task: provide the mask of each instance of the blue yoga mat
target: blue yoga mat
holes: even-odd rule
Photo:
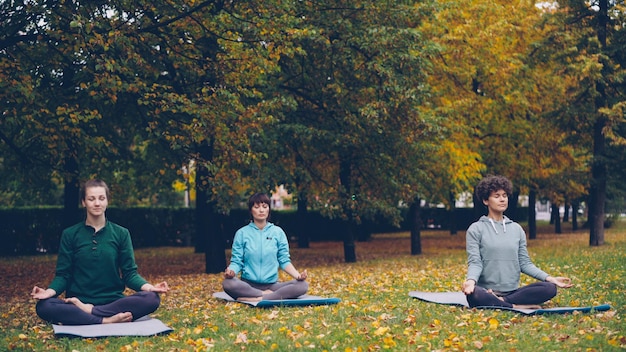
[[[511,308],[495,306],[487,306],[475,307],[481,309],[496,309],[507,310],[522,313],[528,315],[551,314],[560,314],[571,313],[576,311],[586,313],[593,311],[606,311],[611,309],[610,305],[604,304],[605,305],[578,307],[560,307],[533,309]],[[464,293],[459,291],[457,292],[434,292],[410,291],[409,296],[428,302],[440,304],[457,305],[469,307]]]
[[[342,301],[338,298],[332,297],[324,297],[309,295],[303,295],[294,299],[272,300],[264,300],[256,302],[244,301],[237,301],[224,292],[213,292],[213,297],[233,302],[237,302],[247,304],[252,306],[265,308],[279,306],[296,306],[319,305],[327,305],[336,304]]]
[[[148,316],[145,316],[132,322],[117,323],[109,324],[77,325],[61,325],[53,324],[54,334],[59,337],[67,336],[72,337],[92,338],[99,337],[126,336],[152,336],[173,331],[173,329],[163,323],[159,320]]]

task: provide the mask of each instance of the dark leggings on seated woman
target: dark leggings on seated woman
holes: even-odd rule
[[[94,306],[91,314],[85,312],[72,303],[67,303],[59,298],[50,298],[38,301],[36,307],[36,311],[39,317],[46,321],[56,324],[69,325],[80,325],[101,324],[104,317],[110,317],[119,313],[130,312],[134,320],[138,319],[155,311],[159,307],[160,301],[160,297],[156,292],[140,291],[107,304]]]
[[[525,286],[521,287],[516,290],[504,293],[495,292],[491,293],[486,289],[482,287],[476,286],[473,293],[467,296],[467,300],[470,307],[485,306],[492,306],[513,308],[513,304],[518,305],[536,305],[544,303],[557,295],[557,289],[555,284],[548,282],[536,282]],[[504,301],[499,299],[500,296]]]
[[[306,293],[308,289],[308,283],[305,281],[292,280],[284,282],[278,282],[271,284],[262,284],[256,283],[246,280],[241,280],[237,278],[223,280],[223,290],[234,299],[241,297],[261,297],[266,300],[294,299]],[[271,293],[263,294],[264,289],[274,291]]]

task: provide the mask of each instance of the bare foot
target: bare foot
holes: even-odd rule
[[[75,305],[83,311],[89,314],[93,313],[92,312],[93,306],[94,308],[93,304],[84,303],[77,298],[76,297],[72,297],[70,298],[66,298],[65,301],[67,303],[71,303]]]
[[[527,305],[523,305],[513,304],[513,308],[520,309],[539,309],[542,307],[539,305],[533,305],[531,304]]]
[[[239,301],[254,302],[258,302],[262,300],[262,297],[238,297],[237,300]]]
[[[128,312],[122,312],[124,313],[119,313],[110,317],[107,317],[103,318],[102,322],[103,324],[116,323],[128,322],[132,321],[132,313]]]
[[[492,289],[488,289],[487,292],[492,294],[493,295],[501,301],[505,302],[504,301],[504,298],[499,296],[498,295],[494,293]]]
[[[264,294],[269,294],[275,292],[273,291],[268,289],[261,292]]]

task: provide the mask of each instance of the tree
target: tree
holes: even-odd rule
[[[438,145],[441,136],[436,127],[436,118],[420,111],[428,90],[425,84],[428,67],[427,53],[432,49],[419,30],[419,24],[430,12],[429,4],[408,4],[396,1],[367,1],[358,3],[316,2],[300,2],[298,12],[304,20],[296,27],[287,29],[296,49],[292,56],[282,56],[280,74],[275,75],[277,94],[290,102],[289,109],[284,111],[275,131],[268,133],[268,143],[271,147],[269,168],[264,174],[275,175],[274,182],[286,182],[289,188],[295,189],[298,197],[305,195],[308,206],[319,209],[327,216],[345,220],[343,244],[346,262],[356,261],[355,241],[357,228],[362,219],[379,215],[398,221],[400,213],[398,207],[403,200],[406,205],[427,185],[426,173],[419,169],[431,167],[423,161],[432,157],[425,151]],[[272,139],[280,141],[280,145],[271,144]]]
[[[231,206],[234,184],[238,183],[237,167],[251,162],[255,157],[248,146],[248,138],[271,117],[268,113],[275,104],[271,99],[265,100],[258,88],[265,74],[274,70],[282,49],[281,40],[272,40],[281,26],[264,16],[273,4],[228,4],[218,1],[205,1],[190,6],[175,6],[169,2],[122,1],[114,3],[26,3],[4,2],[8,15],[5,29],[12,35],[2,41],[2,53],[3,101],[7,102],[2,111],[5,117],[2,129],[5,147],[18,155],[34,155],[42,169],[51,169],[65,186],[66,209],[77,208],[78,180],[95,175],[131,175],[135,181],[142,181],[146,172],[155,180],[147,185],[169,185],[184,164],[194,159],[199,170],[196,184],[207,202],[200,201],[199,219]],[[221,234],[212,234],[209,243],[221,248],[221,259],[224,255]],[[225,260],[206,269],[210,271],[223,270]],[[213,224],[199,227],[200,233],[217,227]],[[137,161],[147,161],[149,169],[133,163]],[[125,170],[131,164],[133,172]],[[247,21],[246,16],[257,22]]]
[[[289,28],[289,22],[298,20],[291,13],[288,6],[277,6],[272,2],[227,3],[219,1],[199,9],[195,13],[172,22],[167,28],[155,19],[151,26],[161,38],[158,51],[154,53],[164,64],[162,77],[158,84],[158,92],[143,96],[141,101],[151,113],[149,117],[151,131],[170,144],[171,148],[182,150],[189,160],[194,160],[196,167],[196,214],[198,221],[198,238],[206,252],[208,272],[220,272],[225,268],[224,241],[216,225],[217,213],[229,210],[241,191],[241,181],[247,181],[245,170],[254,169],[260,158],[252,146],[264,125],[272,121],[272,111],[281,109],[281,99],[266,96],[267,89],[266,77],[277,70],[277,60],[290,48],[281,28]]]
[[[621,8],[621,1],[616,2],[601,0],[591,5],[584,1],[558,1],[549,18],[562,25],[561,29],[549,38],[554,45],[554,58],[565,63],[564,75],[569,83],[568,96],[569,103],[561,111],[562,122],[570,133],[580,135],[587,139],[592,147],[588,149],[590,174],[588,219],[590,228],[590,245],[596,246],[604,244],[605,206],[609,179],[623,177],[623,172],[611,175],[608,171],[608,149],[613,145],[623,144],[624,88],[621,78],[624,74],[623,61],[624,41],[619,39],[624,36],[624,28],[620,24],[624,22],[624,13]]]
[[[121,109],[117,103],[118,93],[123,93],[129,87],[118,85],[120,77],[113,73],[115,59],[103,60],[105,44],[94,39],[102,29],[106,31],[109,21],[95,21],[100,17],[102,6],[79,6],[73,3],[64,4],[28,2],[23,4],[16,2],[3,2],[3,14],[7,14],[3,33],[7,33],[0,44],[2,48],[1,74],[3,79],[2,95],[4,120],[1,126],[4,144],[17,156],[12,167],[22,175],[31,172],[20,167],[34,168],[42,174],[41,178],[56,179],[64,191],[63,203],[65,208],[64,225],[68,225],[79,219],[77,213],[79,180],[98,173],[100,164],[92,168],[92,160],[107,161],[128,152],[128,140],[119,135],[123,132],[131,132],[119,125],[115,128],[111,127]],[[103,168],[110,166],[104,161]]]
[[[560,125],[554,121],[553,113],[566,102],[566,84],[562,79],[562,73],[557,70],[558,64],[547,60],[541,46],[542,40],[554,31],[554,27],[546,24],[542,11],[531,2],[511,3],[475,0],[461,3],[445,2],[427,31],[442,48],[441,53],[434,61],[437,66],[432,77],[434,96],[440,98],[434,102],[437,111],[445,116],[456,117],[446,127],[454,131],[453,137],[448,141],[459,152],[450,154],[445,160],[460,160],[449,165],[466,165],[462,168],[454,167],[441,180],[449,180],[447,184],[439,189],[459,193],[470,189],[478,173],[502,174],[510,178],[516,187],[515,194],[537,192],[539,185],[558,176],[559,180],[580,170],[586,159],[580,148],[573,147]],[[557,188],[569,187],[580,191],[580,183],[566,182]],[[531,225],[531,239],[534,235],[535,227]],[[529,220],[534,225],[534,212]],[[573,181],[585,182],[576,177]],[[516,204],[510,206],[512,212]]]

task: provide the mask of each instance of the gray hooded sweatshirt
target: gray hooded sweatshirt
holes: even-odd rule
[[[526,235],[522,227],[505,216],[502,222],[497,222],[483,215],[478,221],[470,225],[466,233],[466,248],[468,256],[468,267],[467,278],[475,281],[478,286],[500,292],[508,292],[519,288],[520,274],[524,273],[543,282],[549,275],[535,266],[532,262],[527,251]]]

